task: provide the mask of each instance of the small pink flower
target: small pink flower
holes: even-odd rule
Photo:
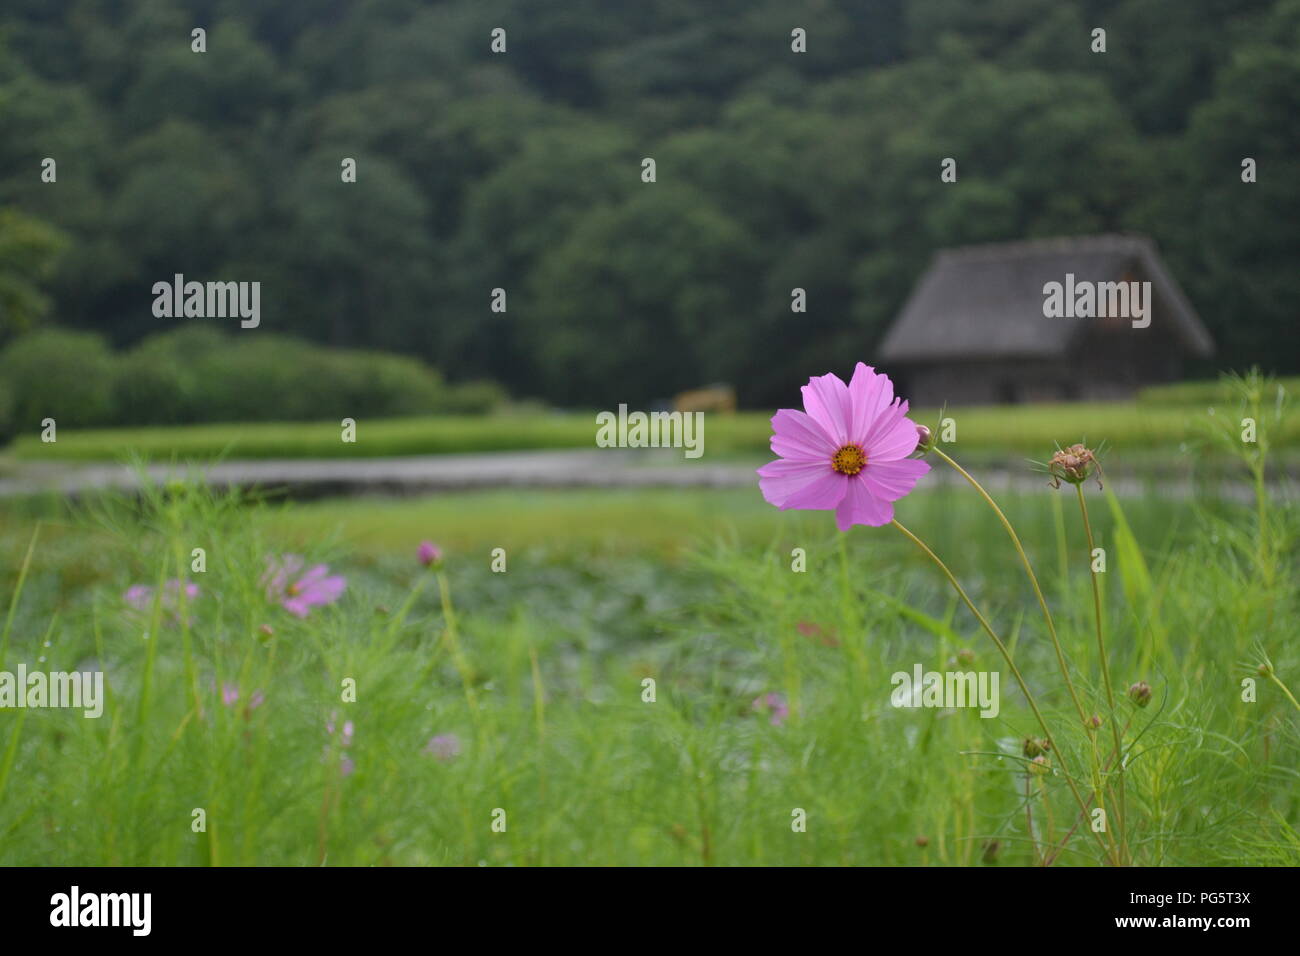
[[[146,585],[133,585],[124,593],[124,601],[133,608],[140,611],[147,610],[152,601],[153,588]]]
[[[233,682],[225,682],[220,686],[221,703],[228,708],[233,708],[239,701],[241,694],[239,685]],[[259,689],[251,693],[241,715],[246,719],[250,717],[252,712],[262,706],[265,701],[265,693]]]
[[[325,726],[325,731],[332,739],[331,743],[325,746],[322,759],[328,763],[336,742],[341,751],[351,745],[354,735],[354,728],[352,720],[345,720],[339,728],[336,724],[337,711],[332,711],[326,721]],[[350,776],[355,771],[355,764],[347,752],[341,752],[339,759],[339,770],[342,777]]]
[[[160,608],[174,620],[179,620],[182,589],[188,604],[200,595],[200,588],[194,583],[177,579],[171,579],[165,583],[159,598]],[[148,613],[152,608],[156,589],[148,585],[138,584],[130,587],[123,595],[124,602],[136,612]]]
[[[781,726],[789,715],[789,708],[784,696],[774,692],[770,692],[765,695],[761,695],[752,702],[752,709],[761,713],[765,712],[770,713],[770,723],[774,726]]]
[[[828,631],[816,623],[802,620],[797,623],[797,629],[801,635],[817,641],[824,646],[833,647],[839,647],[839,642],[836,638],[834,630]]]
[[[304,565],[303,559],[296,555],[284,555],[277,559],[269,559],[267,571],[263,577],[269,600],[280,603],[283,608],[298,617],[305,618],[312,607],[330,604],[337,600],[346,588],[346,578],[340,575],[329,575],[328,565],[317,564],[298,576]]]
[[[440,761],[449,761],[459,755],[461,751],[460,739],[454,734],[443,734],[431,737],[422,752],[433,756]]]
[[[347,720],[342,723],[340,738],[340,742],[343,747],[349,746],[352,742],[354,731],[354,726],[352,720]],[[334,736],[336,731],[336,726],[335,722],[337,715],[337,711],[331,713],[326,723],[325,728],[328,735]]]
[[[432,542],[426,540],[421,542],[417,549],[417,555],[420,563],[427,567],[431,566],[435,567],[441,564],[443,558],[443,554],[440,548]]]
[[[802,389],[804,410],[782,409],[774,415],[771,448],[779,459],[759,468],[760,489],[766,501],[782,509],[835,510],[839,530],[846,531],[855,524],[881,526],[893,521],[893,502],[905,496],[931,467],[926,462],[908,458],[918,447],[917,425],[906,417],[908,402],[895,398],[891,379],[859,361],[848,386],[834,373],[812,378]]]

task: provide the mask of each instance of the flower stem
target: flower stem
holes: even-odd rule
[[[1270,667],[1268,676],[1270,680],[1278,686],[1297,710],[1300,710],[1300,703],[1283,682],[1277,677],[1275,672]]]
[[[1085,815],[1081,813],[1066,835],[1060,846],[1056,848],[1054,853],[1046,857],[1043,866],[1050,866],[1064,850],[1069,839],[1084,820]],[[1116,756],[1116,752],[1112,751],[1108,756],[1102,769],[1103,773],[1108,772]],[[1126,723],[1120,736],[1126,735],[1131,725],[1131,717]],[[1089,799],[1089,804],[1094,799],[1099,799],[1099,795],[1095,792]]]
[[[445,624],[445,636],[455,665],[461,677],[466,700],[476,724],[478,723],[478,704],[471,678],[470,669],[460,649],[456,620],[450,597],[449,583],[444,572],[440,569],[436,574]]]
[[[1039,852],[1038,842],[1035,838],[1034,832],[1032,808],[1032,791],[1031,774],[1027,771],[1025,775],[1025,796],[1026,832],[1030,845],[1035,865],[1041,865],[1042,859]]]
[[[1115,704],[1109,665],[1104,642],[1099,576],[1094,563],[1094,540],[1085,498],[1081,483],[1076,483],[1076,488],[1086,535],[1089,558],[1089,565],[1093,591],[1097,641],[1104,686],[1109,710],[1108,721],[1111,725],[1117,759],[1118,819],[1122,846],[1126,845],[1126,834],[1124,825],[1125,805],[1124,765],[1122,741],[1118,724],[1115,718]]]
[[[1056,745],[1046,721],[1024,679],[1004,643],[972,601],[945,563],[921,540],[895,519],[892,523],[934,562],[995,644],[1017,682],[1042,730],[1051,751],[1060,761],[1062,774],[1082,811],[1086,814],[1087,806],[1072,776],[1065,766],[1062,752]],[[1099,834],[1095,834],[1104,852],[1109,853],[1109,848]]]
[[[1018,535],[1000,507],[976,479],[943,451],[936,447],[931,450],[968,481],[993,509],[1013,543],[1041,608],[1067,689],[1074,704],[1081,724],[1086,720],[1086,714],[1073,684],[1062,647],[1051,614],[1036,576]]]

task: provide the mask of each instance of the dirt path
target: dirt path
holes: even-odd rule
[[[200,475],[216,487],[251,487],[280,491],[302,498],[360,494],[411,495],[493,488],[754,487],[757,481],[752,463],[684,461],[675,453],[610,449],[548,451],[358,459],[301,459],[230,461],[199,467],[155,465],[146,470],[150,481]],[[0,480],[0,498],[53,493],[70,496],[107,489],[139,488],[142,476],[126,466],[103,464],[28,464]],[[1163,497],[1188,498],[1194,491],[1188,479],[1162,479],[1158,485],[1147,479],[1112,475],[1107,485],[1123,496],[1139,496],[1153,489]],[[1043,475],[1007,468],[982,469],[979,475],[990,490],[1037,491],[1047,486]],[[1218,494],[1248,501],[1251,489],[1242,482],[1220,484]],[[935,469],[924,483],[959,484],[960,478],[947,469]]]

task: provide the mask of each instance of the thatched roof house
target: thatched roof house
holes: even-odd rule
[[[1184,358],[1211,356],[1214,343],[1181,289],[1163,264],[1151,239],[1135,236],[1107,235],[991,244],[939,251],[879,347],[878,362],[891,370],[914,403],[932,405],[1123,397],[1143,385],[1180,378]]]

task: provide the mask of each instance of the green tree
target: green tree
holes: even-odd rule
[[[49,311],[50,298],[42,290],[41,285],[53,275],[59,255],[66,242],[60,232],[44,223],[27,217],[12,209],[0,209],[0,343],[17,332],[28,330]]]

